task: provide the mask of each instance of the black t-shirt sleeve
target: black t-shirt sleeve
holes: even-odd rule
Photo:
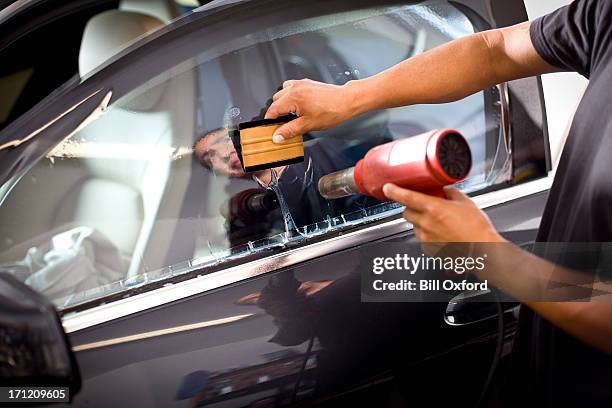
[[[575,71],[589,78],[596,58],[596,43],[598,39],[609,37],[603,35],[603,31],[610,31],[611,13],[610,0],[576,0],[552,13],[539,18],[532,23],[530,30],[531,38],[536,50],[545,61],[552,65],[567,71]]]

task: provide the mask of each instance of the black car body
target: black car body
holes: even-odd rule
[[[286,198],[304,235],[285,236],[283,219],[275,213],[251,229],[220,218],[218,207],[254,184],[204,171],[189,150],[201,135],[227,125],[228,121],[256,119],[282,81],[305,77],[340,84],[369,75],[441,43],[474,32],[527,20],[522,0],[392,1],[297,0],[290,2],[255,0],[214,2],[174,20],[133,43],[87,73],[70,78],[78,68],[80,37],[62,49],[65,55],[51,52],[22,68],[13,59],[6,75],[25,71],[49,87],[14,103],[18,111],[8,113],[0,135],[0,263],[46,294],[59,309],[82,375],[82,388],[72,404],[79,406],[282,406],[294,404],[429,405],[452,402],[460,406],[472,406],[481,394],[500,334],[508,346],[515,328],[516,303],[504,303],[504,331],[498,332],[499,313],[490,293],[470,293],[443,303],[369,303],[361,301],[360,256],[378,249],[382,243],[415,242],[410,226],[401,219],[399,207],[387,203],[355,202],[321,213],[300,213],[297,208],[321,205],[308,194]],[[370,114],[327,132],[307,135],[315,166],[322,150],[338,149],[347,163],[361,157],[372,145],[438,127],[456,127],[472,137],[475,166],[474,175],[460,187],[469,192],[507,238],[526,247],[533,242],[550,184],[548,172],[551,168],[545,112],[539,77],[507,83],[451,105],[414,107]],[[32,1],[0,14],[0,61],[8,61],[27,45],[55,43],[47,35],[81,36],[90,18],[118,7],[118,1],[65,2],[57,9],[52,1]],[[32,265],[54,250],[58,264]],[[20,21],[36,17],[40,25],[25,27]],[[312,177],[307,162],[298,183]],[[93,275],[82,281],[84,261]],[[81,251],[79,257],[68,257],[66,248]],[[315,149],[328,141],[336,143],[332,148]],[[94,271],[110,270],[103,278]],[[73,21],[60,29],[57,22]]]

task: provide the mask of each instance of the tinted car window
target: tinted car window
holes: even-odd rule
[[[500,124],[500,103],[496,88],[476,94],[456,103],[436,106],[415,106],[366,114],[334,129],[305,135],[305,162],[245,175],[227,130],[239,122],[262,118],[274,92],[288,79],[308,78],[338,84],[372,75],[392,65],[474,30],[468,19],[447,2],[399,7],[369,9],[304,20],[270,28],[218,46],[175,67],[131,91],[109,107],[103,116],[56,145],[15,185],[0,209],[0,262],[15,274],[65,308],[199,268],[214,267],[252,255],[266,256],[267,250],[297,244],[400,213],[401,207],[363,196],[327,201],[317,192],[317,180],[325,174],[353,166],[372,146],[439,128],[456,128],[465,134],[472,147],[474,168],[468,179],[459,186],[465,191],[477,191],[508,180],[510,164]]]

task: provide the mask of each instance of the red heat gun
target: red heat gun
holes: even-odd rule
[[[472,164],[471,152],[468,143],[461,133],[455,130],[445,129],[431,131],[420,135],[392,142],[372,148],[354,167],[330,174],[321,178],[318,183],[319,193],[328,200],[361,193],[383,201],[387,200],[382,190],[385,184],[392,183],[401,187],[445,198],[443,187],[464,180],[470,172]]]

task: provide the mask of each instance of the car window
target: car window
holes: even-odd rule
[[[179,17],[198,7],[200,3],[195,0],[164,0],[132,1],[103,0],[84,4],[73,1],[50,10],[41,5],[28,11],[17,12],[15,16],[16,22],[2,25],[0,33],[0,92],[0,130],[6,127],[69,79],[76,81],[138,39],[131,37],[128,41],[115,43],[111,49],[94,50],[93,54],[101,54],[87,59],[97,61],[96,65],[89,62],[89,69],[83,70],[83,66],[79,64],[79,51],[84,31],[93,18],[109,11],[132,11],[158,20],[161,25]],[[98,36],[113,37],[113,31],[96,32]],[[118,21],[112,30],[120,31]],[[34,26],[30,21],[39,21]],[[149,22],[149,30],[153,28]]]
[[[452,104],[408,107],[365,114],[329,131],[306,134],[304,162],[245,175],[227,130],[240,122],[262,118],[273,94],[288,79],[308,78],[338,84],[368,76],[450,40],[473,33],[474,28],[464,15],[446,1],[429,4],[366,9],[287,23],[223,43],[176,66],[126,94],[108,108],[104,115],[53,147],[25,174],[21,175],[0,208],[0,261],[4,267],[52,299],[61,309],[165,279],[196,269],[216,268],[251,256],[266,256],[271,249],[297,245],[402,212],[400,206],[360,195],[327,201],[317,192],[317,182],[323,175],[353,166],[372,146],[439,128],[454,128],[462,132],[471,144],[474,167],[468,179],[459,186],[466,192],[478,191],[509,180],[511,162],[501,125],[501,103],[497,89],[487,90]]]

